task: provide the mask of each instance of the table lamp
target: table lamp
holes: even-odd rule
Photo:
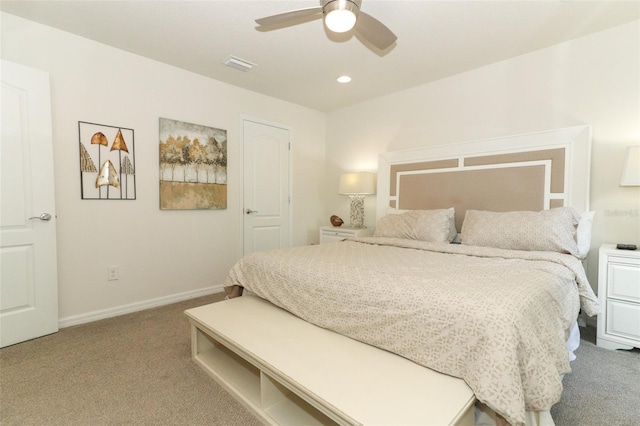
[[[355,172],[341,175],[339,187],[339,194],[345,195],[349,196],[351,201],[350,210],[350,222],[349,226],[355,228],[364,228],[364,196],[367,195],[375,194],[375,174],[368,172]]]

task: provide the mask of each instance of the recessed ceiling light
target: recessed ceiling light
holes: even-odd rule
[[[349,83],[351,81],[351,77],[347,75],[345,75],[338,77],[337,80],[340,83]]]

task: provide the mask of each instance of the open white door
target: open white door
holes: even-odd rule
[[[244,166],[243,189],[243,230],[244,234],[243,251],[244,255],[257,251],[286,247],[290,247],[290,210],[289,175],[290,130],[246,119],[243,119],[243,162]]]
[[[1,69],[1,129],[0,151],[1,161],[0,178],[1,188],[0,211],[0,348],[55,332],[58,328],[57,261],[56,250],[56,221],[54,191],[53,154],[49,75],[44,72],[2,60]]]

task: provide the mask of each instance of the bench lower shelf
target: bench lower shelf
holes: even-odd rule
[[[437,373],[398,356],[313,325],[259,298],[245,296],[192,309],[185,312],[190,319],[192,338],[192,357],[209,375],[266,423],[285,425],[379,424],[403,424],[474,425],[474,394],[462,380]]]

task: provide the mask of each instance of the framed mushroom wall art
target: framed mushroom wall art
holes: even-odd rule
[[[135,154],[134,145],[134,130],[128,128],[78,121],[79,134],[81,199],[106,200],[136,200]]]

